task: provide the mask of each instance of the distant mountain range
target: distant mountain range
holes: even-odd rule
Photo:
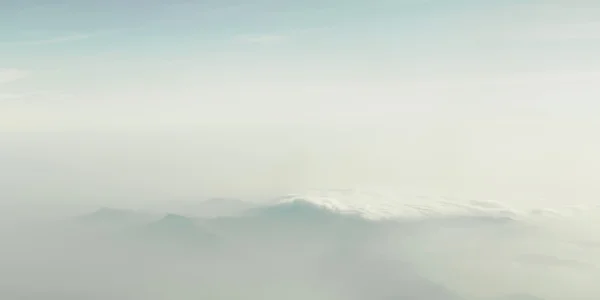
[[[101,208],[91,213],[75,218],[75,226],[83,230],[90,227],[89,235],[100,232],[116,237],[122,247],[130,247],[129,253],[137,255],[140,261],[147,260],[172,272],[180,272],[171,269],[179,265],[190,272],[200,272],[193,267],[216,271],[222,268],[237,270],[243,274],[249,269],[262,265],[268,280],[291,282],[307,276],[321,276],[320,281],[338,293],[335,299],[354,300],[372,299],[377,300],[399,299],[434,300],[541,300],[528,296],[518,295],[496,299],[478,299],[466,298],[424,276],[414,265],[402,260],[400,251],[394,257],[382,256],[377,247],[384,247],[392,236],[400,243],[411,243],[415,235],[420,237],[429,232],[438,233],[440,228],[474,228],[478,230],[506,228],[516,222],[512,218],[492,214],[486,215],[478,211],[472,214],[467,211],[448,215],[436,214],[414,218],[376,218],[372,216],[385,216],[366,205],[354,202],[351,206],[336,200],[295,196],[288,196],[260,204],[231,200],[215,199],[188,205],[189,213],[169,212],[161,214],[109,208]],[[174,255],[170,260],[158,261],[157,257],[170,257]],[[245,281],[259,280],[250,275]]]

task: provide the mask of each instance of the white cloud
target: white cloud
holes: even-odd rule
[[[19,69],[9,68],[7,69],[0,69],[0,84],[4,84],[12,82],[24,78],[30,74],[27,71]]]

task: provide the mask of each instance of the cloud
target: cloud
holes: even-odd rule
[[[2,44],[8,45],[38,45],[53,44],[74,41],[86,39],[92,36],[88,34],[71,34],[67,35],[58,36],[50,38],[33,40],[29,40],[8,42]]]
[[[24,70],[11,68],[7,68],[5,69],[0,69],[0,84],[4,84],[19,80],[28,76],[29,74],[30,73]]]

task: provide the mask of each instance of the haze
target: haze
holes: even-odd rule
[[[262,299],[292,296],[268,283],[280,277],[297,298],[348,299],[424,299],[434,294],[407,294],[398,278],[414,278],[440,286],[439,299],[494,299],[518,294],[545,299],[598,299],[600,291],[591,284],[598,275],[597,209],[600,139],[598,122],[600,74],[600,5],[594,1],[427,1],[409,0],[272,2],[206,1],[28,1],[4,0],[0,5],[0,209],[3,240],[0,272],[1,294],[8,299],[40,299],[48,294],[77,299],[166,299],[220,297],[227,299]],[[257,255],[250,259],[220,244],[220,251],[181,256],[146,245],[146,236],[129,235],[171,214],[193,221],[195,230],[242,243],[234,249]],[[133,224],[115,224],[107,217],[108,232],[74,221],[103,207],[151,214]],[[342,221],[320,223],[322,210],[338,212],[348,209],[392,217],[365,226]],[[246,220],[247,214],[281,205],[279,196],[296,194],[311,207],[310,214],[294,205],[289,214]],[[228,294],[251,283],[267,287],[268,293]],[[263,222],[281,228],[267,244],[264,240]],[[352,197],[339,191],[385,195],[385,205],[378,205],[379,197]],[[347,241],[339,237],[354,230],[362,232],[369,238]],[[370,264],[392,265],[391,270],[365,274]],[[154,258],[120,264],[134,253]],[[194,249],[170,239],[159,244]],[[211,292],[198,286],[229,286]],[[224,215],[239,219],[222,222],[213,218]],[[297,261],[288,269],[279,262],[287,259]],[[272,261],[274,270],[269,274],[262,264]],[[289,251],[307,246],[315,252]],[[82,279],[78,274],[104,274]],[[336,264],[324,262],[341,255]],[[199,270],[208,263],[213,271]],[[116,262],[108,271],[106,261]],[[99,284],[110,279],[115,285]]]

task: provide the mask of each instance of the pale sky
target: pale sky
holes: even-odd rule
[[[4,0],[0,5],[0,138],[0,161],[12,167],[0,170],[13,188],[46,184],[66,193],[74,179],[90,189],[82,194],[90,196],[99,185],[109,194],[136,195],[142,188],[149,194],[193,196],[202,192],[231,194],[281,192],[308,187],[349,187],[369,184],[413,187],[436,194],[543,199],[568,202],[600,196],[596,183],[600,169],[600,146],[598,114],[600,107],[600,1],[435,0],[293,1],[176,0],[172,1],[80,1]],[[50,163],[48,176],[62,182],[51,185],[43,176],[35,183],[24,183],[35,157]],[[127,143],[131,152],[114,150]],[[161,161],[160,167],[147,163]]]

